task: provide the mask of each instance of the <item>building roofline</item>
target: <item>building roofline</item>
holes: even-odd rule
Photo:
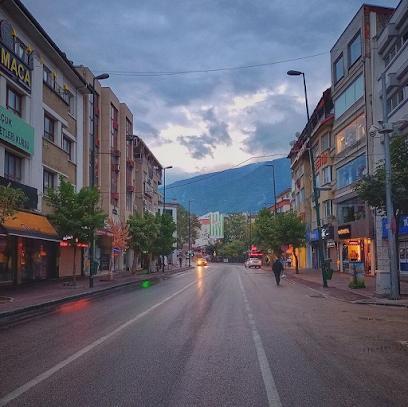
[[[395,8],[389,7],[380,6],[367,3],[363,3],[359,8],[347,25],[338,37],[336,41],[330,50],[330,54],[331,53],[338,43],[341,38],[347,30],[359,13],[360,13],[361,9],[366,9],[366,8],[379,11],[381,10],[385,11],[386,10],[393,12],[395,11]]]
[[[160,168],[161,169],[163,169],[163,167],[161,163],[159,161],[155,156],[151,150],[147,145],[145,141],[139,136],[137,136],[138,141],[147,149],[156,163]]]
[[[47,33],[45,30],[26,7],[20,0],[11,0],[11,2],[15,4],[17,8],[19,8],[22,13],[26,16],[33,25],[51,46],[57,53],[60,57],[72,71],[76,77],[80,80],[85,87],[88,85],[84,79],[75,68],[72,62],[68,59],[66,55],[57,45]]]

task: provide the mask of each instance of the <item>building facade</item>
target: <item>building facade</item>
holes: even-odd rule
[[[289,211],[292,209],[291,202],[291,188],[287,188],[287,189],[283,191],[278,195],[277,196],[276,200],[277,200],[276,204],[272,205],[269,209],[271,213],[275,213],[275,207],[277,213],[284,213]]]
[[[392,129],[394,135],[403,135],[408,137],[408,0],[402,0],[395,10],[388,23],[381,32],[371,36],[371,41],[375,50],[373,67],[372,84],[376,97],[373,104],[373,125],[369,132],[373,137],[374,143],[373,154],[376,162],[371,168],[371,173],[375,171],[376,163],[381,161],[384,157],[383,136],[378,131],[384,118],[383,97],[383,80],[385,81],[386,95],[386,119]],[[375,213],[376,233],[377,270],[382,271],[389,271],[390,267],[388,245],[388,235],[386,218],[379,213]],[[400,216],[398,250],[398,264],[401,275],[408,274],[408,213]]]
[[[336,175],[336,181],[334,193],[334,201],[336,209],[337,228],[335,232],[335,238],[339,254],[339,267],[341,271],[351,272],[355,269],[373,275],[375,271],[375,234],[374,221],[371,210],[366,203],[358,198],[354,189],[355,183],[373,167],[373,141],[368,135],[368,130],[373,122],[372,111],[371,107],[376,96],[373,92],[372,81],[373,50],[371,42],[371,37],[382,30],[391,16],[393,9],[368,5],[363,5],[356,14],[331,50],[332,84],[331,89],[334,106],[333,136],[335,145],[334,171]]]
[[[59,255],[60,238],[44,216],[50,211],[43,198],[48,188],[57,187],[60,177],[66,178],[78,188],[82,188],[83,142],[83,94],[88,92],[85,82],[75,70],[72,64],[20,1],[7,0],[0,4],[1,35],[0,44],[0,109],[3,118],[0,139],[0,183],[24,190],[27,197],[24,212],[18,212],[15,219],[8,219],[2,227],[0,241],[0,282],[19,284],[23,282],[60,276],[64,274],[69,259]]]

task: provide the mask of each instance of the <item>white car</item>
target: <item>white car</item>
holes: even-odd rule
[[[254,257],[250,257],[245,263],[245,267],[248,268],[261,268],[262,264],[262,262],[260,258]]]

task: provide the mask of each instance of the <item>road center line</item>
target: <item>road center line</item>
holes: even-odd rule
[[[269,407],[282,407],[280,399],[273,376],[270,367],[262,341],[256,326],[255,322],[244,287],[240,275],[239,276],[239,282],[241,291],[243,296],[249,322],[251,327],[252,335],[255,346],[259,364],[265,388],[267,394],[268,402]]]
[[[103,336],[91,343],[57,364],[11,392],[0,399],[0,406],[2,407],[7,405],[8,403],[17,398],[32,388],[39,384],[53,375],[79,358],[103,343],[115,335],[119,333],[154,310],[183,292],[193,285],[198,283],[197,281],[193,281],[171,295],[162,300],[121,325],[108,334]]]

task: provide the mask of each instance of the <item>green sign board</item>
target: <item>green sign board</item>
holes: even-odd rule
[[[0,106],[0,139],[5,141],[22,150],[32,155],[34,151],[34,128],[32,127],[16,115],[11,112],[2,106]]]

